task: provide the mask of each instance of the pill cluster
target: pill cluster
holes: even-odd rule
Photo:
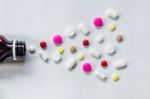
[[[93,44],[91,44],[89,39],[88,36],[91,32],[92,34],[92,28],[90,25],[83,23],[81,23],[77,28],[71,27],[67,28],[65,32],[67,37],[72,40],[74,40],[74,39],[77,35],[79,33],[83,34],[86,37],[81,41],[82,46],[81,47],[86,50],[87,50],[89,55],[99,61],[100,65],[99,63],[100,67],[97,69],[93,67],[95,67],[90,60],[86,59],[85,54],[78,50],[78,46],[72,45],[71,44],[67,47],[65,49],[62,45],[62,43],[66,43],[64,41],[64,36],[57,34],[53,35],[52,40],[53,44],[57,47],[57,51],[56,52],[51,54],[51,55],[49,59],[49,55],[44,51],[47,47],[47,45],[46,41],[41,41],[39,45],[42,49],[38,53],[40,57],[43,61],[48,62],[49,60],[50,59],[55,62],[55,63],[59,63],[59,62],[64,59],[60,56],[65,53],[63,52],[69,51],[71,55],[72,54],[76,56],[74,57],[70,57],[67,61],[65,66],[67,70],[71,71],[77,66],[78,62],[78,61],[82,62],[81,66],[81,70],[86,74],[91,74],[95,75],[98,79],[105,81],[111,76],[111,79],[114,81],[118,81],[119,79],[119,75],[117,71],[126,67],[127,67],[127,63],[126,60],[122,59],[115,60],[114,62],[111,61],[107,59],[104,59],[102,58],[105,54],[111,57],[115,55],[115,53],[118,53],[118,51],[114,45],[112,44],[107,44],[102,52],[100,50],[89,46]],[[92,24],[96,29],[103,28],[105,25],[102,17],[95,17]],[[120,16],[118,12],[110,9],[106,11],[106,16],[111,19],[115,20],[115,21],[119,19]],[[98,43],[96,44],[103,44],[103,43],[106,39],[105,40],[106,37],[105,37],[102,33],[98,34],[94,40]],[[105,70],[110,66],[111,66],[117,69],[116,70],[115,72],[111,74],[107,73],[102,69],[106,69]],[[109,31],[114,32],[117,28],[115,24],[113,23],[111,23],[107,25]],[[123,35],[122,34],[118,34],[115,38],[118,44],[120,44],[124,39]],[[35,54],[35,48],[32,44],[30,47],[29,45],[29,52],[33,54],[34,52]],[[89,61],[84,61],[85,59]]]

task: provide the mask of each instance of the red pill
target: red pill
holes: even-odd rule
[[[103,67],[107,67],[108,65],[107,61],[106,60],[102,60],[101,63],[102,68]]]
[[[41,41],[40,44],[40,45],[42,48],[46,48],[47,44],[45,41]]]
[[[89,46],[89,40],[85,39],[84,39],[82,43],[84,46]]]

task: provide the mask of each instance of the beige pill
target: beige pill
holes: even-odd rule
[[[69,49],[71,53],[75,53],[77,50],[75,46],[70,46],[70,48]]]
[[[119,34],[119,35],[116,36],[116,40],[119,42],[123,41],[123,36]]]

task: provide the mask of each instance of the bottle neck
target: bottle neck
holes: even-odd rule
[[[24,59],[26,55],[26,45],[24,41],[19,41],[15,39],[14,41],[13,39],[12,50],[13,60],[15,61],[19,59]]]

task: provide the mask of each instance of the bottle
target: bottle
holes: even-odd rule
[[[10,58],[12,58],[12,61],[23,60],[24,60],[24,59],[26,55],[26,43],[23,41],[19,41],[15,39],[11,41],[6,39],[3,35],[0,35],[0,62],[2,62],[9,57]]]

